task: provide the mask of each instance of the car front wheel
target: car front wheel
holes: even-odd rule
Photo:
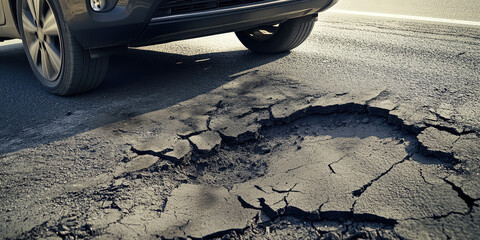
[[[35,75],[49,92],[59,95],[72,95],[88,91],[98,86],[104,78],[108,65],[108,57],[92,59],[88,51],[83,49],[72,36],[64,21],[62,21],[63,16],[51,0],[19,0],[17,7],[18,24],[22,37],[23,43],[27,56],[29,62]]]
[[[315,21],[317,15],[311,15],[303,17],[292,19],[286,21],[278,24],[262,26],[242,31],[236,32],[237,37],[245,47],[255,52],[266,53],[279,53],[288,51],[297,47],[305,41],[312,31]]]

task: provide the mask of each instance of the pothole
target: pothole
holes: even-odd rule
[[[438,122],[425,123],[407,107],[393,102],[386,91],[373,91],[369,93],[308,94],[308,90],[289,85],[284,80],[272,85],[260,77],[258,82],[234,83],[187,103],[132,119],[132,123],[120,123],[101,130],[99,134],[121,130],[120,143],[131,147],[130,156],[119,161],[117,168],[96,178],[90,185],[55,198],[54,202],[60,206],[63,201],[70,209],[68,216],[41,224],[23,235],[25,238],[55,236],[66,238],[93,237],[138,239],[151,238],[238,238],[277,239],[288,233],[317,238],[401,238],[408,235],[406,231],[437,231],[435,223],[454,217],[464,217],[476,214],[478,197],[475,161],[476,152],[467,146],[475,146],[476,134]],[[412,221],[432,223],[417,226]],[[76,220],[67,221],[73,214]]]
[[[236,234],[238,238],[257,236],[262,239],[280,237],[287,231],[279,222],[293,218],[295,222],[301,222],[289,233],[299,236],[304,233],[314,234],[315,238],[332,236],[349,237],[374,237],[379,235],[399,238],[393,229],[402,219],[417,218],[446,214],[451,211],[466,213],[464,203],[450,187],[439,181],[439,176],[446,175],[453,164],[425,157],[419,152],[417,139],[399,128],[388,124],[386,119],[364,114],[310,115],[284,125],[269,127],[260,130],[261,139],[240,144],[224,145],[215,155],[197,160],[206,165],[197,179],[173,191],[173,204],[166,206],[164,217],[173,213],[177,214],[173,225],[160,231],[165,237],[186,236],[197,238],[219,238]],[[425,202],[412,204],[403,200],[413,201],[411,194],[424,198]],[[389,181],[382,181],[387,176],[395,179],[394,185]],[[242,228],[248,220],[253,224],[246,229]],[[187,204],[177,203],[186,198],[190,199]],[[426,182],[426,178],[433,179],[434,184]],[[223,229],[224,229],[211,234],[211,229]],[[329,228],[321,227],[327,220]],[[202,202],[215,204],[204,206]],[[370,187],[377,188],[371,192]]]

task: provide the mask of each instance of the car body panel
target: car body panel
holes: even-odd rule
[[[156,18],[151,21],[143,34],[134,44],[139,45],[146,45],[155,43],[172,41],[177,40],[233,31],[239,31],[258,26],[269,24],[274,24],[284,20],[314,14],[318,12],[330,2],[329,0],[318,0],[314,1],[308,0],[279,0],[266,3],[252,4],[250,8],[247,6],[241,6],[237,8],[231,8],[231,11],[221,11],[215,10],[203,13],[183,14],[188,16],[179,15],[172,17]]]
[[[123,45],[129,45],[133,40],[139,36],[149,22],[149,18],[153,13],[158,2],[154,0],[134,0],[118,1],[123,4],[118,5],[109,12],[101,13],[95,12],[86,6],[86,0],[58,0],[63,12],[64,17],[72,33],[82,46],[87,49],[94,48],[107,47]]]
[[[15,15],[12,14],[12,9],[8,0],[0,0],[0,4],[2,5],[5,20],[5,24],[2,26],[0,26],[0,38],[6,39],[19,38],[20,38],[20,35],[17,28],[16,24]]]
[[[0,0],[0,26],[4,25],[5,23],[5,17],[3,9],[3,1]]]
[[[237,31],[261,25],[274,23],[288,19],[317,13],[335,4],[337,0],[272,0],[220,9],[197,12],[190,14],[183,14],[152,18],[158,6],[170,0],[118,0],[118,4],[110,11],[102,13],[95,12],[87,5],[88,1],[84,0],[50,0],[54,8],[61,14],[59,18],[64,20],[76,40],[86,49],[97,49],[121,46],[140,46],[233,31]],[[8,0],[0,0],[5,11],[6,25],[0,27],[0,37],[9,38],[19,38],[19,36]]]
[[[157,7],[165,1],[145,0],[132,0],[124,1],[125,5],[116,6],[112,11],[105,13],[97,13],[86,7],[84,0],[60,0],[65,17],[72,32],[82,46],[88,49],[109,47],[122,45],[137,46],[159,43],[239,30],[264,24],[315,13],[324,9],[334,4],[337,0],[272,0],[272,4],[245,9],[238,9],[228,12],[207,11],[203,16],[169,19],[160,22],[160,18],[151,19]],[[236,7],[228,7],[231,9]]]

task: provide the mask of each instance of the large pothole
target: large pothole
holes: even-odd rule
[[[168,238],[176,236],[203,237],[219,237],[228,230],[237,229],[238,236],[253,236],[256,228],[258,234],[268,239],[282,236],[288,231],[281,227],[287,216],[301,222],[292,233],[292,237],[306,231],[313,237],[339,236],[343,238],[365,236],[387,236],[401,238],[393,228],[406,219],[423,219],[435,216],[445,216],[451,213],[466,214],[469,208],[454,189],[441,179],[451,173],[452,164],[423,156],[419,150],[416,138],[397,127],[388,124],[384,118],[373,117],[366,114],[332,114],[327,115],[310,115],[285,125],[266,128],[260,131],[262,139],[240,145],[224,146],[216,155],[199,160],[209,165],[197,179],[174,190],[162,216],[166,220],[157,233]],[[260,164],[268,169],[251,180],[235,173],[242,170],[252,175]],[[223,161],[240,164],[225,169]],[[243,231],[248,224],[259,225],[248,231]],[[237,148],[243,148],[240,156]],[[304,221],[308,223],[305,228]]]
[[[90,177],[55,185],[55,190],[29,199],[29,190],[13,184],[15,173],[2,173],[9,176],[3,184],[24,200],[9,199],[15,207],[24,202],[36,207],[33,218],[24,218],[29,209],[18,213],[11,211],[1,214],[8,219],[1,226],[16,229],[0,233],[6,236],[38,237],[128,239],[162,238],[246,238],[267,239],[290,238],[411,238],[415,236],[432,236],[474,238],[479,226],[478,202],[480,198],[477,135],[464,127],[439,119],[430,112],[413,112],[414,108],[397,103],[387,91],[375,90],[365,93],[320,93],[297,84],[292,84],[293,80],[254,73],[246,75],[214,91],[168,109],[153,112],[95,130],[75,137],[86,140],[78,146],[68,139],[43,147],[10,154],[2,161],[13,166],[29,157],[50,157],[52,174],[58,174],[55,168],[66,156],[50,151],[60,144],[79,151],[69,156],[83,166],[93,164],[96,156],[109,156],[111,149],[120,149],[119,158],[106,158],[102,172],[89,170]],[[83,145],[93,138],[105,140],[87,149],[91,156],[84,157]],[[454,228],[459,220],[467,230]],[[29,225],[25,229],[18,227],[22,220]],[[40,184],[49,180],[39,179]]]

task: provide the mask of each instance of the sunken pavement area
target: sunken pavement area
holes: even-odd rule
[[[456,124],[449,109],[429,109],[403,104],[387,89],[373,89],[369,92],[347,92],[329,93],[311,89],[283,76],[274,76],[254,71],[237,76],[235,80],[213,91],[169,108],[148,113],[47,144],[0,155],[0,237],[8,239],[155,239],[467,239],[480,239],[480,140],[477,130]]]

